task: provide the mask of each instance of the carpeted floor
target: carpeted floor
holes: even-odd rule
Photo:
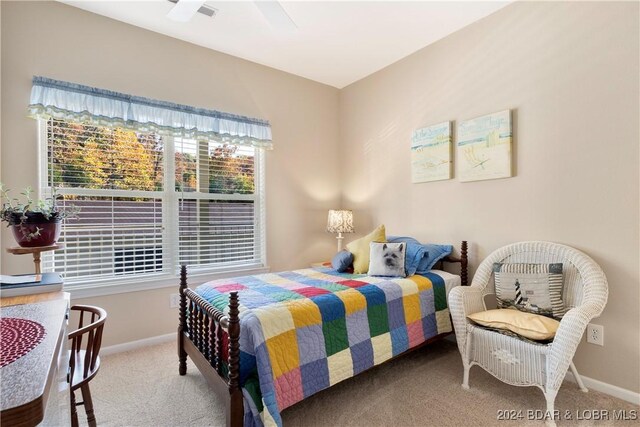
[[[461,388],[462,366],[456,344],[443,340],[371,370],[319,393],[285,410],[283,416],[284,426],[478,426],[545,425],[539,421],[527,421],[527,410],[545,410],[544,399],[540,389],[514,387],[502,383],[477,367],[472,368],[470,378],[471,389],[466,391]],[[203,378],[190,361],[187,374],[184,378],[178,375],[175,342],[103,357],[101,370],[91,384],[98,426],[224,426],[222,410]],[[614,410],[639,411],[639,407],[597,392],[581,393],[575,384],[565,383],[557,396],[556,407],[563,414],[571,414],[572,421],[560,421],[558,425],[612,425],[612,420],[599,421],[585,420],[593,415],[595,410],[608,410],[612,419]],[[522,411],[524,419],[519,421],[497,421],[498,411]],[[86,424],[83,408],[79,407],[82,426]],[[638,425],[638,420],[622,422],[618,425]],[[575,420],[579,415],[583,420]]]

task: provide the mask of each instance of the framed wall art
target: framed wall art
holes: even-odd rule
[[[438,124],[415,130],[412,137],[411,150],[411,160],[412,182],[417,183],[444,180],[452,178],[451,139],[451,122],[444,122]]]
[[[512,139],[511,110],[507,110],[461,122],[458,126],[457,139],[457,153],[458,175],[460,181],[464,182],[512,177]]]

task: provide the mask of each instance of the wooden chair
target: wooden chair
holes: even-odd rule
[[[103,328],[107,317],[107,312],[103,308],[81,305],[74,305],[71,310],[79,312],[79,324],[78,329],[70,333],[67,338],[72,341],[69,362],[69,370],[68,381],[70,385],[70,396],[71,426],[78,427],[78,417],[76,406],[84,404],[89,426],[93,427],[97,425],[93,409],[93,405],[90,392],[89,382],[98,372],[100,365],[99,353],[101,345]],[[76,402],[75,393],[79,388],[82,392],[83,402]],[[84,322],[89,322],[86,326]]]

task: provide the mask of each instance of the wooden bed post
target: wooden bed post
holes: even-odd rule
[[[214,307],[194,291],[187,287],[187,266],[181,265],[179,293],[180,297],[179,310],[178,343],[179,371],[180,375],[186,375],[186,360],[189,356],[194,364],[205,377],[216,393],[224,402],[226,417],[226,426],[231,427],[242,427],[244,423],[244,406],[242,390],[240,386],[240,333],[241,333],[238,292],[230,292],[228,310],[228,315]],[[222,344],[225,336],[228,336],[228,359],[225,360]],[[228,375],[223,371],[224,366],[228,366]]]
[[[187,354],[184,348],[183,336],[186,329],[186,310],[187,306],[186,299],[184,292],[187,287],[187,269],[186,265],[181,265],[179,295],[180,296],[179,309],[178,344],[179,368],[179,375],[186,375],[187,367],[186,362]]]
[[[468,286],[468,251],[467,240],[461,242],[461,286]]]
[[[232,427],[239,427],[243,425],[244,418],[243,399],[239,381],[240,373],[240,345],[239,341],[240,333],[239,305],[238,292],[230,292],[229,304],[228,325],[229,347],[229,379],[228,386],[231,400],[230,409],[228,415],[227,424]]]

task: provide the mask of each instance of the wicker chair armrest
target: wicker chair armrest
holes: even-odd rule
[[[454,328],[459,349],[462,355],[464,355],[467,338],[467,324],[469,323],[466,317],[467,315],[486,310],[484,299],[483,289],[479,287],[466,287],[458,286],[451,290],[449,294],[449,306],[454,326]]]
[[[591,320],[599,315],[601,311],[601,305],[594,303],[587,303],[571,309],[563,317],[554,339],[549,349],[547,364],[547,384],[554,389],[558,389],[563,381],[567,371],[588,324]]]
[[[458,286],[449,291],[449,306],[453,316],[454,310],[462,315],[463,318],[470,314],[471,314],[486,310],[484,299],[484,293],[482,288],[469,286],[468,287]]]
[[[478,267],[473,277],[472,282],[470,288],[476,288],[481,289],[484,294],[494,293],[490,291],[486,288],[489,286],[490,279],[492,281],[494,257],[497,259],[495,255],[490,259],[485,259]]]

